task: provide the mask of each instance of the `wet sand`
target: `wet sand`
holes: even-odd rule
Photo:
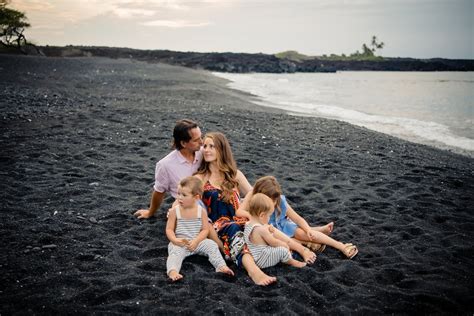
[[[1,55],[0,60],[1,194],[0,315],[21,314],[251,314],[260,313],[283,314],[472,314],[474,310],[473,250],[474,242],[474,159],[422,145],[412,143],[333,120],[292,116],[251,103],[252,96],[225,88],[225,82],[207,72],[165,65],[102,58],[50,58]],[[170,151],[171,132],[175,122],[183,117],[198,120],[204,132],[218,130],[228,135],[239,167],[251,182],[264,175],[276,175],[293,207],[313,225],[335,221],[334,238],[357,244],[360,252],[353,260],[344,259],[338,251],[327,248],[313,265],[299,270],[281,265],[264,270],[278,278],[278,283],[264,288],[254,285],[245,273],[232,265],[237,277],[229,278],[215,273],[206,258],[194,257],[185,261],[182,269],[183,281],[173,284],[167,281],[166,271],[167,241],[164,230],[167,206],[173,201],[169,196],[155,218],[143,221],[135,219],[132,214],[136,209],[148,206],[156,162]]]

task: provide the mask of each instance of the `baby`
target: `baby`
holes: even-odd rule
[[[226,264],[220,252],[217,244],[213,241],[207,238],[209,231],[208,219],[207,214],[197,202],[201,199],[203,187],[201,180],[191,176],[181,180],[178,186],[178,193],[177,197],[178,205],[170,210],[166,227],[166,234],[170,242],[168,246],[167,274],[171,281],[176,281],[183,278],[180,271],[184,258],[196,254],[208,256],[211,263],[215,268],[217,272],[225,273],[234,276],[233,272]]]
[[[290,238],[281,234],[283,237],[279,236],[280,240],[273,235],[273,227],[268,225],[269,219],[274,210],[274,205],[272,200],[264,194],[259,193],[252,196],[249,207],[250,220],[245,224],[244,237],[246,243],[258,267],[263,268],[271,267],[281,262],[300,268],[306,266],[306,263],[298,261],[292,258],[288,244],[291,240]]]

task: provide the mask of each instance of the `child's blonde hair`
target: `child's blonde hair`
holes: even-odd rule
[[[197,195],[202,196],[203,192],[203,185],[202,181],[198,178],[193,176],[189,176],[184,178],[180,181],[179,185],[184,188],[185,187],[190,189],[192,194],[193,195]]]
[[[256,193],[258,194],[253,195],[250,201],[249,206],[249,213],[253,216],[259,216],[260,214],[270,212],[274,210],[274,204],[271,198],[270,199],[267,195],[260,193]]]
[[[274,201],[276,208],[277,215],[279,216],[281,212],[280,205],[281,198],[282,192],[281,187],[275,177],[271,176],[265,176],[258,179],[255,184],[253,188],[253,194],[262,193],[269,197]]]

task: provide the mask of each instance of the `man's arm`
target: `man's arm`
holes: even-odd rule
[[[153,191],[149,209],[143,209],[137,210],[133,215],[140,219],[143,218],[148,218],[152,217],[158,208],[160,207],[165,195],[165,192],[158,192],[154,190]]]

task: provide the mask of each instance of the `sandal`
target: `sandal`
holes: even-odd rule
[[[347,243],[349,244],[345,244],[345,246],[342,252],[348,258],[346,259],[351,259],[357,255],[358,254],[358,250],[356,246],[351,243]]]
[[[307,242],[303,244],[305,246],[314,252],[318,254],[322,253],[325,250],[326,246],[325,244],[322,244],[310,242]]]

